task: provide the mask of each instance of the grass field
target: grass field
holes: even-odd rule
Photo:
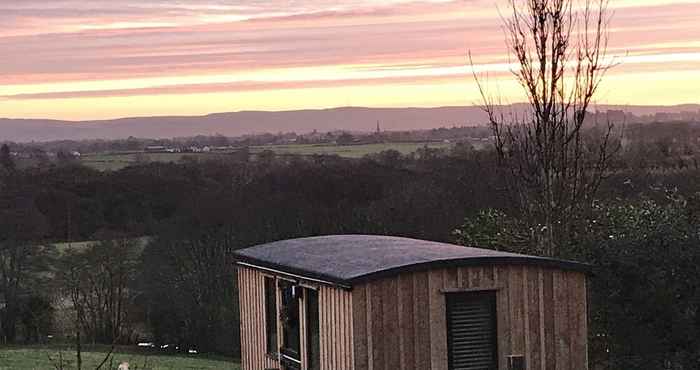
[[[425,143],[417,142],[415,143],[387,143],[352,145],[318,144],[299,144],[254,146],[249,148],[251,154],[257,154],[269,150],[280,155],[336,155],[347,158],[360,158],[366,155],[392,149],[408,155],[425,146],[438,149],[448,149],[453,144],[438,142]],[[119,153],[87,154],[82,156],[80,160],[83,164],[101,171],[110,170],[117,170],[139,162],[177,162],[186,157],[201,159],[211,159],[228,155],[224,153],[131,153]]]
[[[209,359],[198,355],[188,356],[156,355],[148,355],[125,352],[113,353],[113,363],[115,367],[123,361],[130,362],[130,370],[174,370],[178,369],[191,370],[241,370],[240,366],[232,361]],[[0,348],[0,370],[46,370],[55,369],[54,364],[48,357],[58,359],[58,349],[38,347],[12,348]],[[95,369],[104,358],[107,353],[95,352],[83,352],[83,369]],[[75,352],[68,350],[62,353],[66,370],[76,368]],[[101,368],[107,370],[108,365]]]
[[[366,155],[392,149],[400,152],[403,154],[409,154],[427,145],[430,148],[448,149],[453,144],[437,142],[429,143],[385,143],[352,145],[309,144],[275,145],[250,147],[251,153],[260,152],[264,150],[270,150],[278,154],[286,154],[309,155],[319,154],[326,155],[337,155],[348,158],[360,158]]]

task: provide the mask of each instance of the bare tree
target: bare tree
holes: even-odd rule
[[[30,296],[35,295],[41,291],[45,279],[42,275],[42,269],[47,267],[46,255],[50,252],[51,248],[39,245],[48,228],[46,219],[37,208],[32,197],[24,193],[5,190],[0,196],[0,302],[4,302],[4,307],[0,308],[0,342],[5,343],[13,343],[18,337],[18,328],[22,315],[22,306]]]
[[[609,17],[607,0],[509,0],[510,18],[504,20],[508,50],[518,66],[512,72],[523,89],[529,103],[526,109],[505,114],[499,97],[490,95],[479,77],[474,73],[495,139],[495,145],[502,168],[506,171],[511,195],[524,216],[538,224],[536,231],[540,252],[546,255],[556,255],[557,240],[568,236],[572,222],[580,212],[591,205],[595,194],[608,169],[611,157],[617,150],[612,123],[608,121],[601,127],[583,130],[588,110],[607,70],[613,66],[607,55]]]
[[[64,265],[59,278],[66,289],[76,315],[76,335],[85,334],[92,343],[114,344],[129,341],[132,331],[130,316],[134,293],[130,288],[133,284],[134,272],[139,251],[137,243],[130,239],[119,239],[102,241],[88,246],[85,250],[68,251],[64,257]]]

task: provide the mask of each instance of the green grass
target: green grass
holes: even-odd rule
[[[101,242],[99,241],[78,241],[74,242],[61,242],[52,244],[60,254],[65,254],[68,250],[74,251],[78,251],[83,250],[92,245]],[[147,236],[132,238],[132,240],[135,240],[139,248],[143,249],[147,245],[151,238]]]
[[[350,145],[316,144],[300,144],[259,146],[250,148],[251,153],[258,153],[266,150],[270,150],[278,154],[315,155],[313,154],[330,155],[336,155],[348,158],[360,158],[368,154],[372,154],[391,149],[396,150],[404,154],[409,154],[414,152],[418,149],[427,146],[434,149],[449,149],[452,144],[439,142],[423,143],[418,142],[416,143],[382,143],[372,144]]]
[[[126,361],[130,363],[130,369],[143,370],[197,369],[202,370],[241,370],[240,365],[236,362],[219,359],[211,359],[201,355],[148,355],[125,351],[113,353],[113,364],[115,368],[121,362]],[[46,370],[55,369],[54,364],[48,357],[58,359],[58,349],[41,347],[26,347],[22,348],[0,348],[0,370]],[[104,359],[106,352],[83,352],[83,369],[93,370]],[[76,369],[75,352],[66,350],[62,352],[66,369]],[[107,370],[108,365],[101,368]],[[144,360],[146,365],[144,368]]]
[[[214,159],[228,154],[224,153],[137,153],[129,152],[127,153],[110,153],[88,154],[83,155],[80,160],[82,164],[96,169],[100,171],[116,171],[131,165],[139,163],[160,162],[171,162],[175,163],[180,161],[185,157],[200,159]]]
[[[177,162],[181,160],[184,155],[195,155],[197,154],[179,153],[110,153],[88,154],[81,156],[81,162],[85,165],[101,171],[115,171],[136,163],[140,161],[147,162]]]
[[[452,147],[451,143],[433,142],[428,143],[416,142],[414,143],[386,143],[351,145],[319,144],[299,144],[254,146],[249,148],[251,154],[258,154],[266,150],[270,150],[279,155],[336,155],[347,158],[360,158],[366,155],[392,149],[406,155],[414,152],[418,149],[427,146],[434,149],[448,149]],[[200,159],[215,159],[219,157],[225,157],[227,153],[218,152],[206,153],[143,153],[125,152],[119,153],[85,154],[79,159],[83,164],[101,171],[115,171],[140,162],[179,162],[185,157]]]

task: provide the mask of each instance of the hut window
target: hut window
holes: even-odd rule
[[[483,292],[451,293],[446,295],[446,299],[448,335],[448,370],[497,370],[496,296],[494,291]]]
[[[276,354],[278,350],[277,347],[277,317],[276,313],[277,309],[277,298],[276,283],[274,278],[266,277],[265,280],[265,310],[266,350],[268,354]]]
[[[282,295],[282,307],[280,312],[283,331],[282,332],[283,343],[281,351],[283,364],[289,369],[298,369],[301,362],[300,335],[300,300],[302,288],[289,282],[281,282],[280,287]]]
[[[319,318],[319,312],[318,291],[311,289],[306,289],[307,305],[307,326],[308,330],[307,335],[307,352],[308,364],[307,368],[310,370],[320,370],[320,341]]]

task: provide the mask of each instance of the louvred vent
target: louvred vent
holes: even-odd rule
[[[449,370],[497,370],[496,329],[496,315],[495,292],[480,292],[478,293],[453,293],[447,295],[447,314],[448,334]]]

